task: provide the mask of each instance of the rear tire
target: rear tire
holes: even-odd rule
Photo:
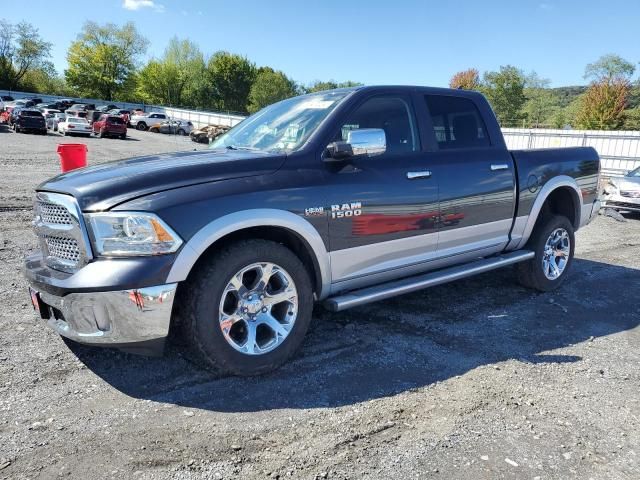
[[[300,347],[311,322],[313,303],[312,285],[305,267],[297,256],[283,245],[268,240],[247,240],[225,248],[200,265],[183,287],[184,297],[183,310],[178,314],[181,324],[179,328],[195,360],[217,374],[231,374],[243,376],[257,375],[276,369],[291,357]]]
[[[574,229],[569,219],[563,216],[547,214],[534,229],[526,248],[535,252],[534,258],[528,261],[519,263],[517,269],[519,282],[524,286],[544,292],[555,290],[563,284],[573,263],[575,244]]]
[[[144,122],[140,122],[136,125],[136,129],[140,131],[143,131],[147,129],[147,127],[145,123]]]
[[[126,140],[127,138],[127,136],[125,132],[124,134],[120,135],[120,139],[122,140]]]

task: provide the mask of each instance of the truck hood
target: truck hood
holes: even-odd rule
[[[69,194],[76,198],[83,211],[105,211],[125,201],[149,194],[191,185],[244,177],[269,174],[275,172],[284,162],[286,155],[257,152],[221,150],[209,150],[196,152],[183,152],[131,158],[76,170],[59,175],[39,185],[36,190]]]

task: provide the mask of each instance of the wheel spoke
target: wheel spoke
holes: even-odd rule
[[[270,314],[267,314],[262,317],[262,322],[268,326],[272,330],[276,336],[286,337],[290,329],[290,325],[282,324]]]
[[[225,335],[228,336],[230,331],[234,324],[239,321],[243,321],[243,318],[238,314],[227,315],[223,312],[220,319],[220,327]]]
[[[257,283],[254,289],[257,290],[264,290],[268,284],[271,278],[274,273],[274,265],[269,263],[270,264],[266,264],[260,265],[260,275]]]
[[[238,294],[241,297],[246,294],[248,290],[247,289],[242,282],[242,274],[238,274],[234,276],[233,276],[229,283],[229,284]]]
[[[259,353],[260,348],[259,347],[256,340],[256,329],[257,325],[252,322],[247,322],[247,338],[243,346],[242,350],[250,354],[255,354]]]
[[[270,306],[276,305],[283,302],[291,302],[296,299],[297,295],[296,289],[289,286],[280,292],[272,294],[267,293],[263,301],[264,305],[267,306],[272,305]]]

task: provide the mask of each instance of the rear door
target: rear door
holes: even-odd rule
[[[387,145],[385,154],[371,157],[359,157],[329,174],[328,207],[332,278],[337,290],[362,285],[398,275],[399,270],[422,263],[434,254],[437,245],[438,193],[437,182],[431,176],[422,151],[411,95],[388,93],[365,97],[340,123],[333,141],[346,140],[349,130],[368,128],[384,129]]]
[[[507,244],[513,220],[515,204],[515,176],[513,160],[501,139],[490,137],[497,132],[489,132],[474,97],[429,94],[421,96],[420,101],[435,149],[427,154],[439,184],[439,199],[440,209],[438,247],[438,257],[453,257],[466,254],[461,260],[467,259],[469,255],[485,256],[502,250]],[[490,112],[488,105],[480,105],[486,112]]]

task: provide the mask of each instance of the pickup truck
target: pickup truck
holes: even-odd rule
[[[221,374],[255,375],[277,368],[298,350],[311,322],[314,302],[322,302],[329,310],[338,311],[514,264],[520,283],[543,292],[563,285],[571,268],[575,245],[574,232],[589,222],[599,211],[600,159],[593,148],[508,151],[488,101],[477,92],[421,87],[359,87],[322,92],[288,99],[261,110],[215,140],[209,150],[140,157],[67,172],[41,184],[35,193],[35,230],[41,247],[26,258],[25,268],[34,307],[55,331],[73,341],[131,349],[160,350],[169,334],[180,339],[203,365]]]

